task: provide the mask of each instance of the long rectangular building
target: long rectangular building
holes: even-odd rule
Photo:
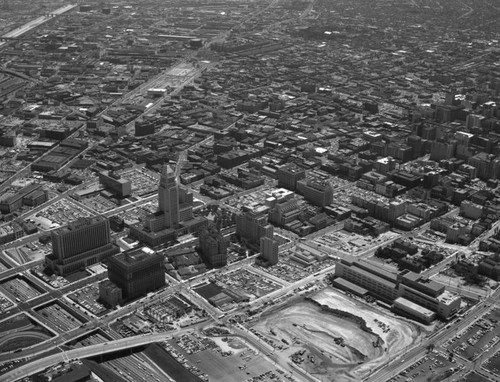
[[[446,290],[444,286],[421,276],[417,273],[406,271],[399,273],[388,271],[371,262],[358,260],[354,261],[343,260],[336,264],[335,275],[339,282],[334,282],[335,286],[352,291],[353,287],[348,287],[347,281],[367,290],[372,296],[384,302],[392,305],[394,310],[401,312],[423,322],[429,322],[432,316],[429,312],[434,312],[440,319],[448,319],[456,314],[460,308],[461,298]]]

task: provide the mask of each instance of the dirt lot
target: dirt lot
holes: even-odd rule
[[[334,378],[335,381],[358,381],[368,376],[371,372],[402,352],[425,334],[419,325],[395,316],[389,312],[350,298],[334,289],[327,288],[310,297],[312,301],[304,300],[264,316],[254,328],[283,349],[280,353],[283,357],[289,357],[300,367],[318,377]],[[337,313],[327,311],[319,306],[324,305],[336,310]],[[363,320],[366,326],[362,330]],[[339,314],[340,310],[346,314]]]

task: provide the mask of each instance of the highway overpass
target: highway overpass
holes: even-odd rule
[[[78,359],[87,358],[129,349],[140,346],[148,345],[152,343],[171,339],[173,335],[178,336],[192,331],[196,326],[183,329],[174,332],[149,334],[142,335],[111,341],[70,350],[64,352],[51,355],[28,363],[10,371],[2,376],[1,380],[5,382],[13,382],[42,371],[49,367],[61,362],[73,359]]]

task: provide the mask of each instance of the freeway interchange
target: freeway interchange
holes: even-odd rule
[[[100,318],[93,316],[81,325],[58,335],[49,341],[0,356],[0,361],[25,360],[23,366],[12,370],[2,376],[2,380],[13,381],[43,370],[55,364],[73,359],[87,358],[161,341],[193,331],[211,323],[226,324],[235,336],[242,338],[280,368],[294,375],[297,380],[318,381],[318,377],[306,372],[301,368],[290,362],[288,356],[281,354],[242,325],[234,324],[232,319],[246,309],[263,309],[278,300],[283,299],[285,304],[288,295],[293,295],[295,290],[304,288],[309,284],[317,284],[329,273],[334,272],[335,264],[295,282],[284,281],[257,268],[250,268],[254,258],[250,257],[232,264],[222,270],[214,270],[187,281],[168,280],[171,285],[152,296],[131,303]],[[208,322],[197,324],[168,333],[156,333],[111,340],[99,344],[86,346],[78,349],[60,350],[62,346],[93,332],[99,328],[107,328],[118,319],[129,315],[145,304],[156,303],[175,293],[181,293],[189,298],[193,304],[205,310],[208,316]],[[445,327],[410,347],[405,352],[371,374],[366,380],[376,382],[384,382],[412,365],[426,354],[428,345],[432,345],[442,351],[446,351],[446,341],[455,334],[467,328],[481,316],[491,310],[500,295],[498,290],[488,295],[484,292],[460,289],[449,285],[449,289],[454,290],[469,298],[483,301],[471,309],[463,319],[456,319]],[[224,312],[212,305],[191,288],[211,277],[216,277],[241,269],[250,270],[254,273],[267,278],[279,285],[279,289],[254,299],[248,304],[242,304]],[[353,256],[331,247],[320,247],[313,241],[314,237],[339,229],[344,225],[340,223],[309,236],[301,244],[295,239],[281,247],[282,251],[296,245],[308,251],[325,251],[331,258],[342,259],[361,259],[370,257],[378,247],[388,245],[396,239],[391,238],[368,248]],[[100,274],[85,279],[56,290],[51,290],[26,302],[18,304],[9,314],[21,312],[31,313],[36,308],[51,301],[65,298],[70,291],[80,288],[89,283],[95,283],[103,279],[104,275]],[[42,16],[3,36],[6,39],[19,37],[56,16],[72,9],[77,5],[69,5],[53,12],[48,16]],[[171,71],[167,70],[153,79],[126,95],[117,102],[123,103],[133,97],[168,80]],[[172,96],[178,94],[184,86],[191,84],[200,75],[203,68],[198,68],[185,77],[179,79],[174,89],[166,95]],[[36,262],[12,268],[0,274],[0,278],[4,280],[16,274],[26,273]],[[424,274],[429,277],[435,276],[454,261],[454,253]],[[118,207],[103,214],[108,216],[154,199],[157,195],[152,195],[133,202],[126,206]],[[478,370],[483,374],[488,373],[481,369],[481,362],[461,361],[467,370]],[[175,170],[177,179],[187,154],[187,150],[180,153]],[[142,115],[152,113],[160,106],[163,99],[159,97]],[[4,248],[10,248],[23,242],[28,242],[37,236],[32,236],[13,243]],[[481,356],[480,361],[497,350],[497,345]],[[188,59],[176,64],[172,70],[184,68]],[[315,2],[311,2],[309,7],[303,12],[303,17],[307,17]],[[66,198],[68,193],[61,193],[52,202]],[[407,238],[417,233],[411,232],[397,236]],[[47,355],[47,350],[57,350],[59,353]],[[240,197],[256,190],[239,192]],[[223,40],[225,35],[215,37],[213,41]],[[13,176],[13,180],[23,175],[23,171]],[[419,230],[423,231],[429,228],[428,223]],[[255,19],[264,9],[251,16]],[[0,47],[7,43],[0,41]],[[131,130],[133,121],[127,127]],[[449,213],[458,213],[456,209]],[[269,6],[278,2],[274,0]],[[491,379],[497,378],[488,374]]]
[[[293,364],[241,325],[234,325],[231,319],[245,308],[245,305],[235,308],[224,315],[219,309],[213,306],[191,289],[191,285],[196,285],[211,277],[217,277],[220,271],[225,273],[252,265],[253,257],[230,265],[225,270],[213,270],[187,281],[172,281],[171,285],[154,295],[131,303],[100,318],[92,318],[81,326],[60,335],[48,342],[25,349],[21,352],[1,355],[0,360],[26,359],[27,363],[23,367],[15,369],[5,375],[6,381],[12,381],[42,370],[64,360],[78,358],[85,358],[116,351],[129,347],[139,346],[156,341],[161,341],[208,324],[208,322],[170,333],[151,334],[114,340],[101,344],[82,348],[44,356],[49,347],[54,349],[94,331],[99,327],[106,328],[117,319],[132,313],[140,306],[146,303],[151,304],[173,293],[180,292],[188,296],[192,302],[207,312],[211,322],[226,324],[234,334],[243,338],[270,360],[289,372],[295,372],[294,377],[299,380],[312,381],[318,380]],[[452,334],[467,327],[480,315],[490,310],[487,305],[495,302],[500,293],[498,289],[486,299],[483,304],[479,305],[462,320],[428,337],[422,342],[418,343],[404,355],[372,374],[367,380],[377,382],[385,381],[408,367],[426,354],[426,345],[433,344],[438,347],[448,340]],[[299,281],[290,283],[282,283],[282,288],[252,301],[248,306],[256,309],[276,301],[309,283],[316,283],[334,270],[333,266]],[[22,304],[19,309],[28,310],[65,293],[75,286],[71,285],[64,289],[35,298],[31,303]],[[364,252],[362,256],[367,257],[373,254],[374,248]],[[350,257],[338,252],[334,253],[339,257]],[[307,242],[299,245],[307,246]],[[403,362],[398,360],[404,357]],[[441,267],[436,267],[437,272]]]
[[[264,275],[264,271],[252,267],[254,256],[231,264],[224,269],[214,270],[185,281],[169,280],[170,285],[154,295],[135,301],[109,313],[103,317],[93,317],[80,326],[59,335],[49,341],[24,349],[20,352],[4,354],[0,357],[0,361],[11,361],[15,359],[26,360],[24,366],[10,371],[6,376],[12,381],[39,371],[67,359],[92,357],[126,348],[127,344],[133,347],[183,333],[184,329],[175,332],[133,337],[108,341],[104,344],[85,347],[76,351],[71,350],[46,356],[48,349],[59,350],[61,346],[93,332],[99,328],[107,328],[118,319],[131,314],[144,304],[153,304],[172,294],[181,293],[189,297],[190,301],[206,311],[209,319],[205,326],[211,322],[228,325],[233,333],[239,336],[255,348],[271,362],[293,375],[298,380],[313,381],[318,380],[313,375],[306,373],[287,358],[262,341],[243,326],[234,325],[232,318],[248,308],[256,310],[271,306],[277,301],[283,301],[283,305],[290,303],[290,297],[295,295],[294,291],[303,288],[309,284],[316,284],[335,269],[335,264],[295,282],[286,282],[270,275],[266,276],[279,284],[280,288],[259,298],[254,299],[250,303],[237,306],[225,313],[209,303],[191,288],[211,278],[217,279],[219,275],[242,269],[249,269],[254,273]],[[497,290],[488,296],[484,303],[473,308],[462,321],[453,321],[451,325],[417,343],[404,354],[391,360],[389,364],[373,372],[367,381],[381,382],[406,369],[425,355],[427,345],[433,344],[439,349],[451,335],[473,323],[476,318],[490,309],[486,304],[494,304],[500,292]],[[333,248],[318,247],[314,240],[315,234],[308,239],[300,241],[292,236],[289,242],[281,246],[281,252],[294,246],[311,251],[319,250],[328,252],[330,256],[339,259],[369,258],[378,247],[390,244],[395,238],[390,238],[362,251],[355,256]],[[89,283],[94,283],[103,279],[102,273],[39,296],[17,306],[16,311],[32,312],[36,307],[65,296],[69,292],[80,288]],[[426,276],[431,277],[444,269],[454,258],[453,254],[426,272]],[[3,272],[0,276],[13,275],[22,268],[26,272],[29,268],[25,265]],[[478,300],[483,299],[483,294],[476,291],[464,291],[472,298]],[[472,371],[474,364],[464,362]],[[192,326],[190,329],[200,328],[204,324]],[[404,235],[417,235],[418,231]],[[330,229],[341,229],[335,226]]]

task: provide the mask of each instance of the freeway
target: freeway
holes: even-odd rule
[[[181,329],[173,333],[161,333],[147,334],[139,336],[130,337],[69,350],[55,354],[33,361],[22,367],[14,369],[2,376],[2,382],[12,382],[26,377],[32,375],[60,362],[63,362],[72,359],[77,359],[86,358],[132,348],[170,339],[175,335],[181,335],[192,331],[196,326],[185,329]]]
[[[63,14],[77,7],[77,4],[70,4],[57,9],[46,16],[41,16],[1,36],[0,39],[3,38],[9,39],[10,38],[15,38],[19,37],[37,27],[52,19],[52,18]],[[0,48],[4,46],[7,43],[4,41],[0,43]]]

